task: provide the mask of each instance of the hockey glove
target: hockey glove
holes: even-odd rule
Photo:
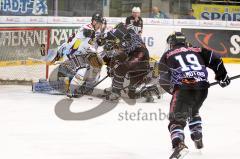
[[[103,60],[96,54],[98,53],[91,53],[91,52],[87,55],[87,59],[88,63],[89,64],[94,68],[101,68],[103,64]]]
[[[109,77],[113,77],[113,71],[111,67],[107,66],[107,73]]]
[[[225,87],[229,85],[231,81],[230,80],[230,79],[227,74],[226,74],[224,78],[219,81],[219,85],[222,87]]]

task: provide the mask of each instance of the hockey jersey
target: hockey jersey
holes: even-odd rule
[[[179,87],[182,88],[192,89],[207,88],[209,87],[207,66],[214,71],[216,75],[216,80],[220,80],[225,77],[227,73],[222,60],[220,56],[211,51],[204,48],[192,47],[179,46],[165,52],[162,57],[159,64],[160,68],[160,84],[167,92],[171,93],[174,89]]]

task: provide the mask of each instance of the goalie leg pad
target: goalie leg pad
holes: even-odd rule
[[[67,89],[67,82],[64,81],[66,80],[49,81],[51,82],[47,81],[43,81],[39,80],[39,82],[36,82],[32,84],[32,91],[35,93],[45,93],[49,94],[62,93],[66,93]]]
[[[97,83],[100,77],[100,75],[101,69],[99,68],[94,68],[90,66],[90,67],[87,71],[85,76],[86,80],[86,83],[91,86],[92,86],[96,83]]]
[[[65,76],[71,78],[71,79],[75,76],[76,72],[74,65],[73,67],[71,63],[72,62],[66,61],[64,63],[60,64],[58,71],[59,71],[58,73],[58,77]]]
[[[81,69],[78,70],[78,71],[71,81],[69,90],[69,94],[73,96],[81,93],[79,90],[80,87],[85,83],[85,79],[84,77],[86,73],[87,69],[85,68]]]

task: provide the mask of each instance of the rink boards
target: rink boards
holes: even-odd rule
[[[142,37],[146,45],[149,50],[150,56],[157,60],[159,60],[164,51],[168,48],[166,42],[166,38],[175,31],[183,31],[191,43],[195,46],[205,47],[214,51],[215,52],[220,54],[224,59],[224,63],[240,63],[240,22],[213,21],[195,20],[164,19],[144,19],[144,25]],[[67,40],[72,33],[78,31],[80,26],[90,21],[90,17],[77,17],[73,18],[59,17],[16,17],[0,17],[0,28],[46,28],[51,32],[47,40],[50,44],[50,48],[55,48]],[[15,74],[22,74],[15,70],[15,67],[22,66],[20,67],[42,65],[41,62],[28,59],[14,59],[15,56],[13,50],[23,50],[20,52],[18,51],[18,56],[22,54],[30,54],[23,51],[28,49],[24,49],[25,47],[32,48],[35,50],[39,50],[39,46],[44,39],[46,41],[44,34],[41,36],[43,40],[35,40],[37,37],[28,37],[23,33],[18,33],[23,30],[15,30],[10,35],[12,36],[3,36],[8,31],[1,30],[0,37],[0,44],[1,48],[4,48],[5,54],[2,51],[0,55],[0,71],[6,72],[4,70],[14,69]],[[108,29],[111,29],[116,23],[125,21],[125,18],[107,18],[109,24]],[[24,46],[16,44],[17,39],[25,41]],[[5,60],[6,54],[11,55],[12,59],[10,60]],[[33,53],[38,55],[35,56],[41,58],[40,50]],[[36,45],[32,45],[34,39]],[[44,72],[45,70],[39,69]],[[40,74],[44,77],[42,73]]]

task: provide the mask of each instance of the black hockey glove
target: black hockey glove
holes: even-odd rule
[[[229,85],[231,81],[230,80],[230,79],[227,74],[226,74],[224,78],[219,81],[219,85],[222,87],[225,87]]]
[[[99,46],[101,46],[105,45],[106,41],[103,37],[99,37],[96,41]]]
[[[107,73],[109,77],[113,77],[113,71],[111,67],[107,66]]]

